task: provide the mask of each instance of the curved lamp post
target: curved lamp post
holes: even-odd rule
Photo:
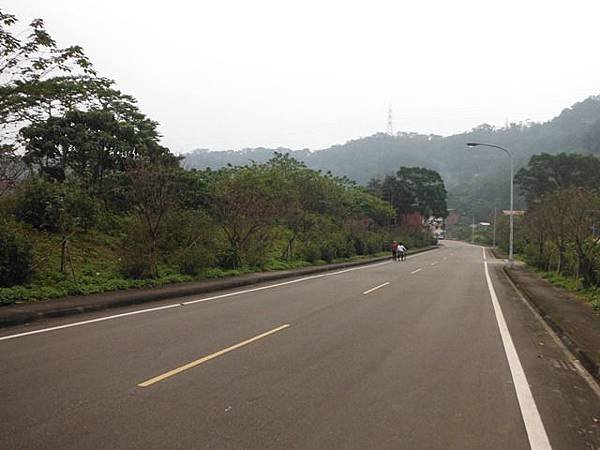
[[[513,262],[513,240],[514,232],[513,234],[514,224],[514,212],[513,208],[514,200],[514,177],[513,156],[511,151],[506,148],[497,145],[485,143],[474,142],[470,142],[466,144],[469,147],[483,146],[498,149],[506,153],[509,157],[510,171],[510,226],[509,249],[509,255],[508,266],[512,268]]]

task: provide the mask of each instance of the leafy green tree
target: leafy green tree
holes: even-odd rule
[[[26,32],[14,30],[18,20],[15,16],[0,10],[0,132],[4,140],[10,139],[22,123],[36,120],[42,113],[41,95],[35,93],[46,80],[58,74],[68,74],[76,70],[85,75],[96,75],[91,64],[80,46],[60,48],[45,29],[43,21],[39,19],[32,20]],[[51,98],[45,97],[43,102],[46,107]],[[51,112],[45,111],[44,117]]]
[[[19,131],[24,140],[26,151],[24,161],[50,179],[61,181],[70,173],[84,180],[93,189],[99,189],[106,175],[110,173],[124,171],[126,161],[134,159],[142,155],[147,156],[148,150],[165,155],[169,152],[160,146],[153,137],[139,130],[133,123],[117,119],[113,111],[103,110],[83,111],[73,110],[60,117],[51,117],[44,122],[32,124]]]
[[[168,156],[159,158],[151,157],[134,159],[128,163],[127,172],[129,180],[129,198],[137,225],[128,232],[128,239],[140,245],[141,249],[129,248],[128,256],[133,258],[134,266],[138,268],[133,270],[133,274],[139,277],[146,274],[154,278],[158,277],[158,266],[162,257],[160,245],[167,231],[164,225],[170,212],[177,208],[177,179],[180,169],[175,158]]]
[[[347,212],[343,203],[344,187],[339,180],[329,175],[324,175],[314,170],[310,169],[303,163],[285,154],[276,153],[274,157],[262,166],[271,180],[270,185],[274,195],[273,199],[277,213],[274,221],[288,230],[286,234],[287,244],[283,253],[284,258],[289,260],[294,258],[294,245],[298,239],[306,238],[321,222],[318,216],[335,216],[341,219]]]
[[[543,153],[531,157],[527,168],[520,169],[514,179],[521,187],[529,204],[540,201],[544,196],[557,190],[572,187],[580,187],[595,190],[600,189],[600,158],[590,155],[583,155],[572,153],[560,153],[556,155],[551,155],[547,153]]]
[[[231,267],[236,268],[246,264],[256,265],[263,261],[272,242],[272,229],[278,209],[275,199],[276,195],[270,185],[270,179],[264,166],[254,165],[242,167],[222,169],[217,173],[216,181],[213,185],[211,194],[212,200],[211,211],[217,222],[221,226],[229,245],[228,260]]]
[[[571,187],[562,192],[562,202],[567,225],[567,240],[572,243],[577,257],[576,278],[582,277],[584,287],[595,287],[600,285],[600,239],[594,233],[600,210],[600,196],[587,189]]]
[[[436,171],[418,167],[401,167],[395,176],[387,176],[382,181],[373,180],[369,183],[368,190],[383,199],[392,204],[400,216],[417,211],[426,218],[431,216],[444,217],[448,215],[446,200],[447,192],[442,178]]]
[[[60,48],[46,30],[42,19],[36,19],[30,23],[28,29],[20,31],[16,29],[17,17],[0,10],[0,137],[4,144],[4,153],[19,147],[19,129],[30,124],[44,123],[49,119],[63,116],[69,111],[107,110],[112,112],[118,121],[125,121],[135,127],[137,133],[144,133],[146,140],[158,140],[157,124],[146,117],[140,112],[133,97],[124,94],[114,88],[114,81],[97,76],[90,61],[79,46]]]
[[[20,220],[31,225],[35,228],[60,235],[61,254],[60,265],[60,271],[65,272],[67,261],[71,266],[74,277],[74,269],[70,260],[69,245],[74,235],[78,232],[85,232],[95,224],[97,207],[95,200],[79,185],[72,181],[61,183],[47,181],[36,177],[32,177],[20,185],[16,192],[14,211],[15,216]]]
[[[438,217],[446,217],[448,214],[446,202],[446,198],[447,192],[442,178],[439,173],[431,169],[416,167],[401,167],[396,176],[402,188],[408,190],[411,194],[413,202],[411,206],[425,217],[433,216]]]

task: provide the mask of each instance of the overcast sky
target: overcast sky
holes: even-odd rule
[[[596,0],[526,0],[354,1],[180,0],[2,0],[2,8],[26,22],[35,17],[44,18],[48,29],[61,46],[80,44],[103,76],[115,79],[122,90],[137,97],[144,113],[161,123],[163,142],[178,153],[201,147],[217,150],[262,146],[319,149],[386,129],[388,103],[393,105],[394,129],[446,135],[464,131],[484,122],[502,126],[507,121],[546,121],[573,103],[600,92],[600,60],[597,49],[600,2]]]

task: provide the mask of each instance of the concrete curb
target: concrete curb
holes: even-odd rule
[[[559,325],[553,319],[536,301],[535,298],[528,289],[513,276],[510,269],[503,267],[504,272],[529,303],[538,313],[564,344],[573,354],[593,377],[596,381],[600,382],[600,363],[596,361],[583,349],[579,346],[575,340]]]
[[[0,307],[0,328],[23,324],[46,318],[62,317],[120,307],[127,306],[168,299],[172,299],[230,289],[266,282],[308,275],[351,267],[371,264],[391,259],[390,255],[357,261],[317,266],[313,266],[289,270],[255,273],[226,278],[176,284],[158,288],[113,291],[85,296],[76,296],[44,301],[4,306]],[[411,255],[439,248],[438,246],[431,246],[412,251]]]

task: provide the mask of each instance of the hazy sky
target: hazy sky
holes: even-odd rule
[[[45,19],[47,27],[61,46],[81,44],[101,75],[115,79],[122,90],[137,97],[144,113],[161,123],[162,141],[177,153],[199,147],[218,150],[260,146],[318,149],[386,129],[388,102],[393,104],[394,129],[446,135],[466,130],[483,122],[501,126],[507,121],[548,120],[573,103],[600,92],[600,60],[597,53],[599,0],[493,0],[333,1],[199,0],[195,1],[109,0],[2,0],[2,8],[27,22],[35,16]]]

